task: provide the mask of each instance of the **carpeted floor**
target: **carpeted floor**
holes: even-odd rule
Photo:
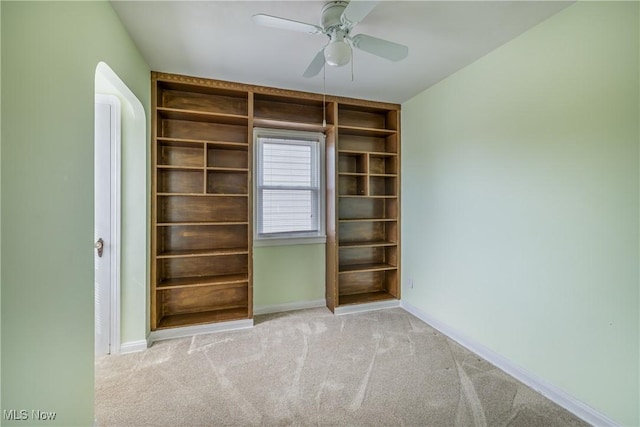
[[[144,352],[125,355],[100,357],[96,361],[96,416],[99,426],[250,426],[254,425],[401,426],[583,426],[587,424],[447,338],[400,308],[337,317],[325,308],[256,316],[254,329],[203,335],[159,342]]]

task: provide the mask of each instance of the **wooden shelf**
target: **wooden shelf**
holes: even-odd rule
[[[239,305],[208,311],[191,313],[168,315],[164,315],[160,320],[157,329],[162,329],[203,324],[241,319],[250,318],[247,305]]]
[[[246,283],[248,279],[248,275],[246,274],[235,274],[211,276],[204,276],[177,278],[161,281],[157,287],[159,290],[166,289],[192,287],[201,287],[222,286],[227,287],[230,285],[242,285]]]
[[[188,144],[203,144],[220,146],[229,147],[236,147],[239,149],[245,149],[248,147],[248,143],[233,142],[223,141],[207,140],[191,139],[178,138],[162,137],[156,137],[157,141],[161,142],[170,142]]]
[[[394,270],[398,267],[393,265],[382,263],[372,263],[370,264],[365,264],[343,265],[339,266],[339,273],[341,274],[345,273],[366,272],[375,271]]]
[[[239,171],[229,170],[226,168],[222,170],[217,166],[216,167],[207,169],[206,180],[206,192],[209,194],[235,196],[248,196],[249,192],[248,171],[244,170]]]
[[[353,295],[378,294],[387,294],[397,298],[399,290],[398,275],[398,269],[392,269],[388,270],[371,270],[354,272],[349,274],[343,274],[339,276],[340,284],[338,300],[340,305],[345,303],[344,296]],[[358,299],[353,300],[354,304]]]
[[[399,152],[399,147],[398,143],[399,137],[397,133],[392,133],[388,135],[371,133],[366,136],[363,131],[359,134],[347,133],[343,132],[340,136],[340,145],[339,150],[346,152],[353,152],[366,154],[371,156],[371,158],[378,157]]]
[[[271,94],[256,93],[254,96],[254,125],[260,127],[306,131],[323,132],[333,126],[332,114],[335,108],[335,104],[330,102],[324,103],[320,100],[307,99],[300,97]],[[327,125],[323,127],[323,119],[326,119]]]
[[[190,225],[197,226],[203,225],[210,226],[217,226],[240,225],[246,225],[249,223],[245,221],[221,221],[217,222],[213,221],[203,221],[199,222],[191,221],[187,221],[183,222],[175,222],[159,223],[155,224],[159,227],[178,226],[192,226]]]
[[[251,166],[249,163],[249,153],[246,148],[242,149],[235,147],[224,146],[209,144],[206,149],[206,165],[207,169],[214,170],[220,168],[245,170],[249,170]]]
[[[225,167],[211,167],[209,166],[205,168],[208,171],[218,171],[225,172],[223,171],[234,172],[247,172],[250,170],[247,168]]]
[[[394,222],[398,220],[397,218],[357,218],[353,219],[339,219],[338,221],[341,223],[365,222]]]
[[[382,157],[393,157],[398,155],[397,153],[393,152],[372,152],[356,150],[339,150],[338,153],[341,154],[351,154],[356,155],[369,154],[373,156]]]
[[[376,291],[374,292],[368,292],[352,294],[344,295],[339,295],[339,302],[341,306],[344,305],[359,304],[387,300],[397,299],[395,296],[385,291]]]
[[[334,125],[328,125],[324,127],[321,122],[317,123],[300,122],[288,120],[283,120],[255,117],[254,116],[253,125],[259,127],[293,130],[316,132],[324,132],[328,128]]]
[[[250,216],[248,210],[250,202],[247,195],[229,194],[218,194],[213,191],[211,195],[188,195],[184,194],[166,195],[157,195],[156,199],[157,207],[156,222],[163,223],[204,222],[219,223],[228,222],[232,223],[237,222],[248,222]]]
[[[167,119],[192,121],[238,125],[248,125],[248,116],[232,114],[214,113],[192,110],[186,110],[170,108],[157,107],[157,112],[160,117]]]
[[[166,75],[154,72],[159,89],[166,91],[177,91],[186,92],[199,95],[214,95],[218,97],[224,97],[233,98],[242,101],[241,105],[246,104],[247,96],[247,92],[245,88],[237,89],[231,89],[224,85],[224,87],[216,87],[208,85],[208,82],[198,78],[194,80],[188,77],[184,76],[171,75],[167,74]],[[218,99],[215,100],[219,103]]]
[[[362,195],[341,194],[337,197],[342,198],[348,198],[369,199],[395,199],[398,197],[394,195]]]
[[[183,79],[176,79],[181,81],[175,81],[169,75],[167,79],[159,78],[154,72],[157,83],[157,90],[153,100],[157,105],[162,107],[186,110],[191,110],[214,113],[221,113],[241,115],[248,115],[248,94],[246,90],[230,90],[226,88],[208,86],[199,82],[192,81],[188,82]]]
[[[357,242],[339,242],[339,246],[342,248],[348,248],[369,247],[380,247],[393,246],[397,246],[398,244],[397,242],[381,241],[361,241]]]
[[[340,125],[347,127],[351,127],[394,131],[399,129],[399,117],[396,110],[378,106],[372,106],[356,105],[348,103],[338,105],[338,121]]]
[[[383,129],[371,128],[352,126],[339,125],[338,128],[339,135],[342,134],[348,135],[363,136],[371,136],[376,137],[387,136],[397,134],[396,130]]]
[[[240,142],[215,141],[209,141],[205,143],[207,150],[216,149],[221,150],[232,151],[247,152],[249,145],[248,143]]]
[[[227,255],[242,254],[248,254],[248,248],[226,248],[224,249],[209,249],[187,250],[178,250],[166,251],[159,254],[157,256],[158,259],[169,258],[182,258],[186,257],[207,256]]]
[[[158,196],[174,196],[197,197],[247,197],[248,195],[247,193],[241,194],[226,193],[222,194],[212,193],[157,193]]]
[[[157,169],[162,170],[176,170],[181,171],[179,170],[190,171],[203,171],[205,167],[201,166],[190,166],[168,165],[157,165]]]

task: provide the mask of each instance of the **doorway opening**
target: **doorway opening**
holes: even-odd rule
[[[96,120],[100,114],[110,124],[103,124],[101,130],[104,138],[99,138],[99,122],[96,122],[96,137],[94,144],[96,162],[94,175],[95,191],[94,209],[97,246],[102,246],[102,258],[95,253],[95,319],[96,355],[124,353],[144,350],[147,346],[148,318],[149,237],[147,216],[149,201],[147,182],[148,163],[146,134],[147,122],[144,109],[141,102],[111,68],[105,62],[99,62],[95,70]],[[110,230],[98,230],[103,224],[110,224]],[[100,270],[108,268],[108,274]]]
[[[112,345],[118,353],[120,313],[120,282],[119,278],[120,262],[120,170],[121,160],[120,156],[121,138],[121,108],[119,100],[115,95],[95,94],[94,177],[94,228],[95,250],[94,259],[95,307],[95,356],[110,354]]]

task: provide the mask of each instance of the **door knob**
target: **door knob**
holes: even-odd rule
[[[97,251],[98,256],[102,258],[104,246],[104,240],[101,238],[99,238],[95,243],[95,247]]]

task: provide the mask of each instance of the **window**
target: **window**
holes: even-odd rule
[[[255,128],[254,132],[255,148],[255,242],[259,245],[301,243],[320,243],[325,241],[324,210],[324,134],[318,133]]]

